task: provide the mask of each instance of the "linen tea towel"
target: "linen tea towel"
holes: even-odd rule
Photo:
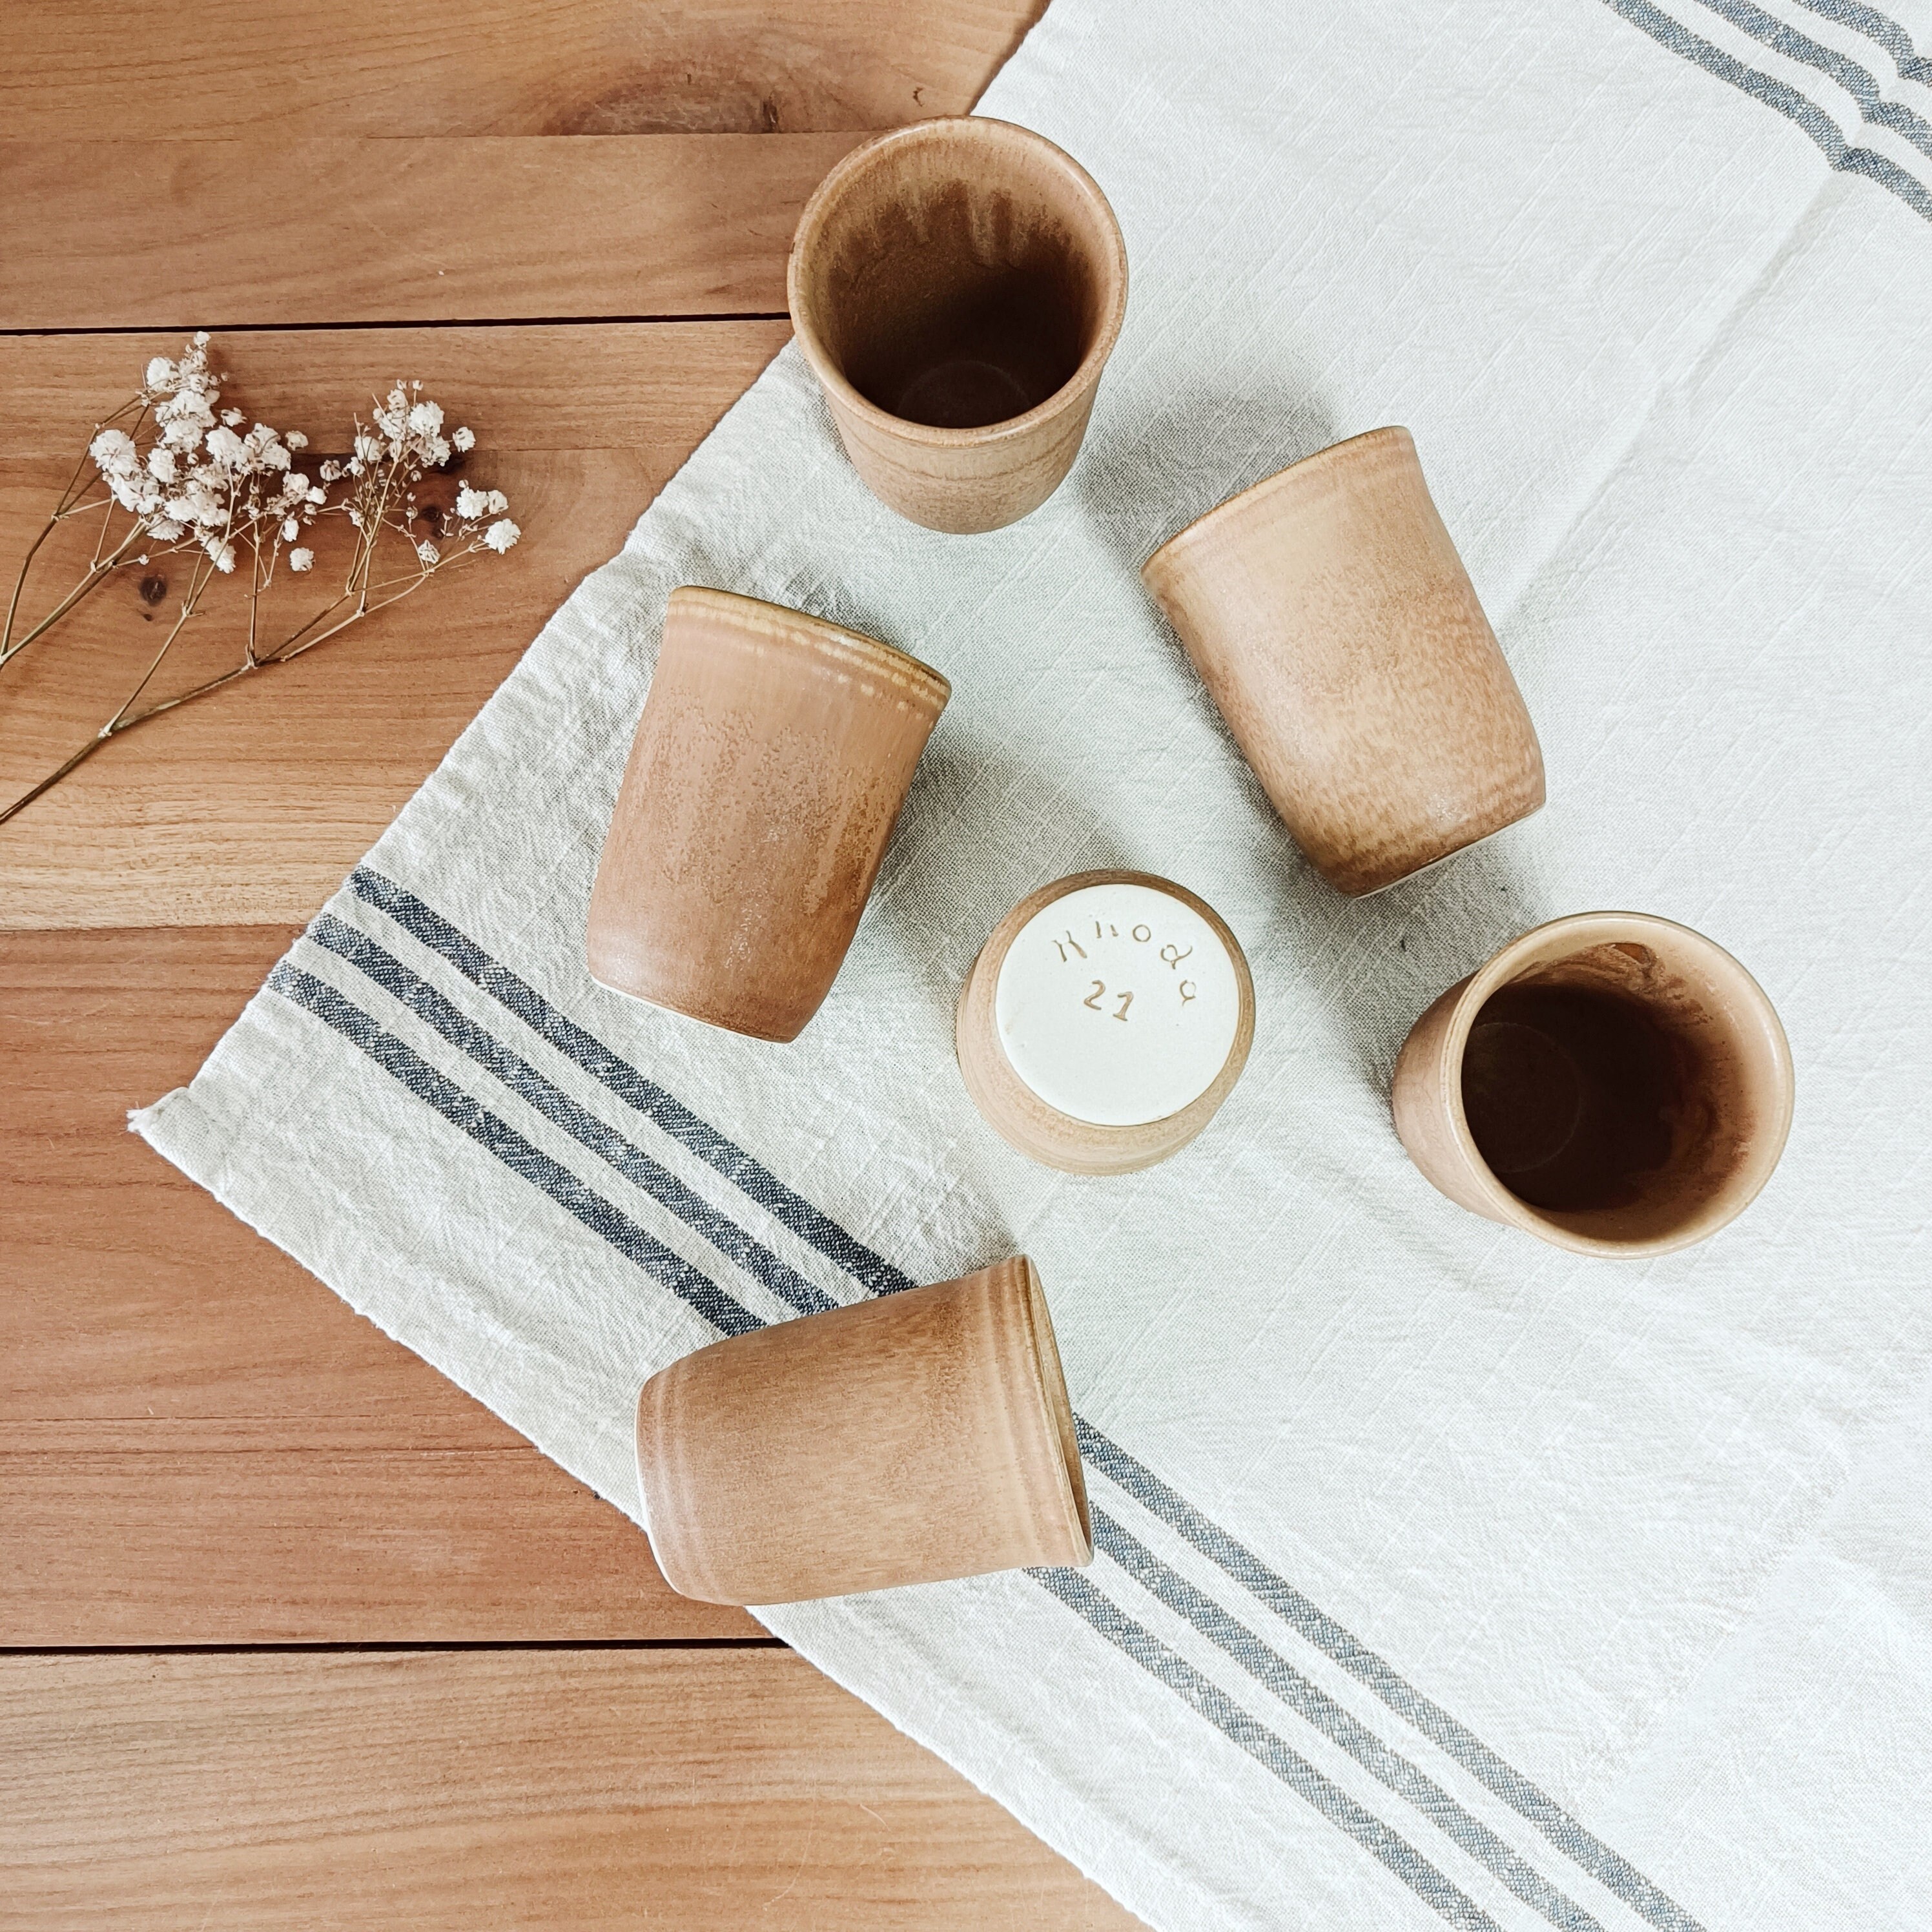
[[[766,1611],[770,1627],[984,1787],[1162,1932],[1225,1928],[1920,1926],[1932,1891],[1932,1585],[1926,1094],[1932,1087],[1925,860],[1932,262],[1932,10],[1826,0],[1568,0],[1538,10],[1348,0],[1318,10],[1057,0],[982,104],[1059,141],[1100,181],[1126,235],[1133,293],[1081,460],[1046,508],[1005,532],[949,539],[896,520],[857,484],[800,358],[785,351],[574,597],[196,1076],[137,1123],[166,1156],[621,1508],[636,1511],[631,1412],[646,1375],[721,1333],[1029,1252],[1051,1295],[1096,1507],[1094,1564]],[[1540,816],[1438,871],[1365,903],[1337,898],[1299,860],[1138,583],[1138,562],[1192,516],[1300,454],[1387,421],[1406,424],[1539,724],[1552,795]],[[783,1048],[723,1036],[603,992],[583,970],[584,908],[670,590],[692,581],[796,604],[890,640],[944,669],[955,688],[844,972],[801,1040]],[[1702,1248],[1624,1265],[1569,1256],[1463,1214],[1430,1190],[1393,1137],[1385,1090],[1406,1028],[1439,990],[1539,919],[1604,905],[1666,914],[1730,947],[1779,1005],[1797,1057],[1798,1114],[1783,1167],[1744,1220]],[[1028,1166],[979,1123],[951,1062],[952,1003],[985,934],[1033,886],[1099,865],[1172,875],[1227,917],[1254,966],[1258,1024],[1246,1075],[1201,1140],[1147,1174],[1082,1181]]]

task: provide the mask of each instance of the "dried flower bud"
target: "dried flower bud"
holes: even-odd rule
[[[450,440],[454,448],[458,452],[466,453],[475,446],[476,439],[473,431],[467,427],[460,427],[452,432]]]

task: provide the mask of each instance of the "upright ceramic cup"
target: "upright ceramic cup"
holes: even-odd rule
[[[776,1042],[794,1039],[824,1001],[849,946],[922,749],[950,694],[944,676],[886,644],[801,613],[714,590],[684,586],[670,594],[657,667],[630,754],[590,902],[585,944],[592,976],[614,989],[732,1031]]]
[[[1100,380],[1124,316],[1127,260],[1117,223],[1101,190],[1080,166],[1044,136],[998,119],[961,116],[920,122],[887,132],[850,154],[824,181],[802,214],[789,261],[788,302],[797,340],[823,388],[850,458],[870,490],[892,509],[931,529],[960,534],[1010,524],[1043,502],[1067,473],[1082,439]]]
[[[1150,557],[1142,573],[1192,658],[1236,741],[1298,844],[1330,884],[1352,896],[1378,891],[1523,818],[1544,802],[1544,772],[1538,742],[1522,699],[1428,490],[1408,430],[1386,427],[1331,446],[1237,495],[1180,532]]]
[[[1393,1101],[1396,1127],[1412,1159],[1439,1190],[1471,1210],[1577,1252],[1623,1256],[1660,1254],[1702,1240],[1733,1219],[1757,1194],[1778,1161],[1792,1116],[1793,1074],[1787,1042],[1772,1004],[1743,966],[1713,941],[1671,920],[1638,914],[1601,911],[1562,918],[1524,934],[1435,1001],[1408,1035],[1395,1070]]]
[[[1033,1565],[1084,1565],[1092,1557],[1091,1528],[1072,1415],[1044,1295],[1032,1264],[1022,1256],[950,1282],[896,1293],[725,1340],[680,1360],[644,1384],[638,1410],[638,1451],[645,1516],[659,1566],[674,1589],[701,1600],[740,1605],[796,1600]]]

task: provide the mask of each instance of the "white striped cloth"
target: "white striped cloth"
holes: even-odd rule
[[[1881,1928],[1932,1922],[1932,1430],[1926,612],[1932,605],[1931,14],[1817,0],[1563,0],[1540,10],[1407,0],[1303,8],[1058,0],[983,104],[1055,138],[1094,170],[1123,221],[1134,292],[1084,455],[1050,505],[1012,530],[950,539],[895,520],[855,482],[803,364],[787,350],[570,602],[196,1076],[137,1120],[155,1147],[622,1509],[635,1512],[632,1407],[646,1375],[715,1335],[1030,1252],[1048,1286],[1081,1426],[1101,1553],[1084,1572],[1019,1574],[766,1612],[770,1627],[956,1766],[1157,1928]],[[1340,436],[1406,423],[1540,726],[1552,802],[1502,840],[1377,900],[1348,903],[1316,881],[1269,812],[1136,576],[1156,543],[1229,492]],[[669,590],[688,580],[821,612],[917,652],[955,684],[871,909],[828,1006],[792,1047],[730,1039],[599,990],[583,968],[584,905]],[[1780,1006],[1798,1066],[1798,1119],[1783,1168],[1740,1223],[1690,1252],[1623,1265],[1569,1256],[1455,1209],[1405,1161],[1385,1102],[1394,1053],[1420,1008],[1505,938],[1550,915],[1606,905],[1669,914],[1734,950]],[[1228,917],[1254,964],[1258,1028],[1245,1078],[1203,1138],[1148,1174],[1082,1181],[1028,1166],[978,1122],[951,1061],[953,999],[984,934],[1034,885],[1102,864],[1174,876]]]

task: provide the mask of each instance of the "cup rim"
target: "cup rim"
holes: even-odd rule
[[[1143,578],[1150,579],[1158,565],[1170,568],[1184,551],[1194,550],[1201,541],[1293,483],[1300,484],[1329,467],[1357,464],[1388,446],[1406,446],[1412,455],[1414,446],[1412,433],[1400,424],[1384,424],[1332,443],[1273,472],[1219,502],[1166,539],[1140,566]]]
[[[1077,1429],[1047,1298],[1036,1264],[1023,1253],[1012,1258],[1022,1272],[1019,1284],[1021,1303],[1027,1320],[1035,1371],[1033,1385],[1040,1398],[1048,1436],[1059,1454],[1060,1500],[1070,1507],[1073,1527],[1083,1552],[1078,1559],[1083,1564],[1091,1558],[1094,1548],[1090,1502],[1084,1485],[1084,1465],[1078,1446]]]
[[[1582,1254],[1632,1258],[1654,1257],[1696,1244],[1730,1223],[1755,1198],[1777,1167],[1787,1140],[1795,1108],[1795,1073],[1788,1040],[1774,1005],[1749,970],[1726,949],[1702,932],[1662,916],[1628,911],[1601,910],[1564,915],[1521,933],[1467,978],[1450,1014],[1438,1058],[1443,1102],[1456,1145],[1466,1161],[1472,1184],[1488,1204],[1491,1218],[1524,1228],[1553,1244]],[[1624,940],[1642,943],[1647,936],[1702,955],[1734,988],[1769,1049],[1776,1090],[1772,1131],[1761,1137],[1733,1196],[1722,1200],[1716,1211],[1690,1217],[1682,1227],[1643,1239],[1618,1241],[1566,1228],[1510,1191],[1478,1150],[1463,1106],[1461,1076],[1464,1051],[1476,1019],[1491,996],[1522,970],[1531,958],[1562,942],[1552,958]]]
[[[1109,202],[1089,172],[1054,142],[1030,128],[995,117],[970,115],[932,117],[884,131],[851,151],[824,176],[805,206],[793,238],[788,262],[788,305],[796,340],[818,380],[850,413],[902,440],[935,449],[979,448],[1025,435],[1072,408],[1090,392],[1117,342],[1126,311],[1128,265],[1124,238]],[[1050,159],[1096,212],[1106,241],[1104,267],[1108,298],[1094,342],[1066,381],[1040,403],[1020,415],[968,429],[921,424],[886,410],[862,394],[839,370],[802,301],[800,262],[826,223],[835,201],[852,178],[890,150],[967,130],[985,130],[996,143],[1017,138]]]
[[[698,606],[790,646],[811,650],[836,664],[860,665],[895,686],[903,694],[939,715],[950,698],[951,685],[943,673],[898,647],[812,614],[741,593],[703,585],[688,584],[675,586],[665,602],[666,622],[674,608]]]

